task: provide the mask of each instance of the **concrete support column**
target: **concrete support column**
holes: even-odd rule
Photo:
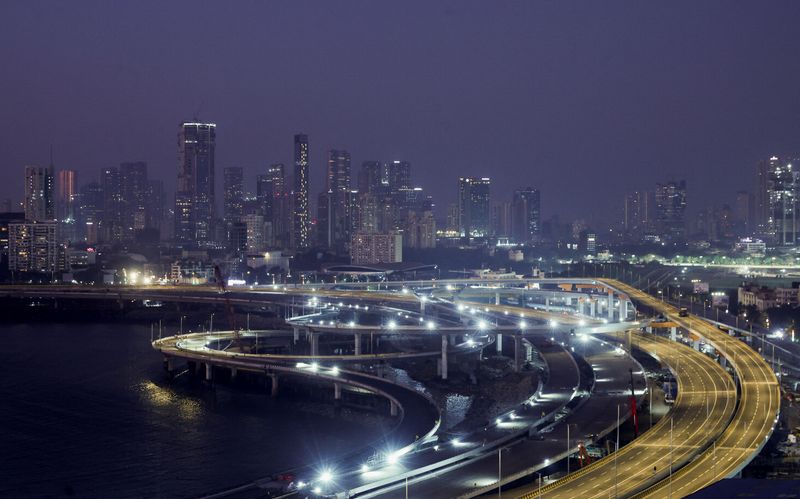
[[[671,327],[670,330],[670,338],[672,341],[676,341],[677,339],[677,327]]]
[[[592,317],[595,317],[596,315],[596,309],[597,303],[595,300],[591,300],[589,304],[590,313],[588,314]]]
[[[533,349],[532,345],[528,342],[524,342],[525,350],[525,360],[529,362],[533,360]]]
[[[607,310],[608,314],[608,318],[610,322],[613,321],[614,317],[614,293],[609,291],[608,296],[608,306]]]
[[[271,379],[271,397],[277,397],[279,388],[279,379],[277,374],[270,375]]]
[[[502,354],[502,342],[503,338],[501,333],[496,333],[496,352]]]
[[[213,378],[213,365],[209,363],[205,363],[205,377],[206,381],[211,381]]]
[[[394,401],[390,400],[390,415],[393,416],[397,416],[398,414],[398,406]]]
[[[232,380],[236,378],[238,373],[238,371],[237,367],[231,367],[230,371],[231,373],[231,378]]]
[[[293,328],[293,340],[295,344],[298,342],[299,338],[299,327],[295,326]]]
[[[359,333],[355,333],[354,336],[354,349],[355,355],[361,355],[362,350],[361,343],[361,334]]]
[[[550,312],[550,299],[551,298],[547,297],[545,299],[545,311]]]
[[[311,332],[309,333],[310,337],[309,339],[310,341],[310,350],[311,348],[310,356],[315,356],[319,355],[319,333]]]
[[[522,344],[521,346],[522,339],[518,336],[514,336],[514,372],[520,372],[521,368],[521,364]]]
[[[620,301],[620,310],[619,314],[620,322],[626,321],[627,320],[628,310],[628,301],[621,298]]]
[[[455,346],[457,341],[457,335],[455,334],[450,334],[449,337],[449,344],[453,346]]]
[[[340,400],[341,398],[341,391],[342,391],[340,383],[334,383],[334,399],[336,400]]]
[[[420,297],[419,304],[420,302],[420,312],[421,314],[425,314],[426,304],[427,299],[423,298],[425,297]]]
[[[500,293],[499,291],[495,293],[495,305],[500,305]]]
[[[446,336],[442,334],[441,341],[441,375],[442,379],[446,380],[448,375],[448,357],[447,353],[448,345],[448,341]]]
[[[164,361],[165,369],[169,372],[171,372],[175,370],[175,365],[174,358],[172,357],[166,356],[164,357]]]

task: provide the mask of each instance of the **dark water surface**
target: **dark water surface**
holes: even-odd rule
[[[295,402],[274,401],[259,391],[218,386],[213,390],[183,378],[170,382],[163,370],[160,356],[149,345],[150,329],[139,325],[103,324],[41,324],[0,326],[0,497],[189,497],[230,487],[298,466],[326,461],[377,438],[380,430],[301,410]]]

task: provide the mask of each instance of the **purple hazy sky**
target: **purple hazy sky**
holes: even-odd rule
[[[762,157],[800,152],[800,2],[568,2],[428,1],[207,2],[7,1],[0,2],[0,174],[0,198],[20,199],[24,164],[48,164],[49,146],[54,146],[56,167],[79,169],[82,184],[104,167],[131,160],[146,160],[153,175],[174,189],[177,158],[176,134],[178,122],[196,116],[217,123],[218,179],[224,166],[245,166],[249,182],[271,162],[292,163],[292,135],[300,131],[310,134],[313,198],[323,186],[325,149],[348,148],[355,168],[366,159],[408,159],[412,164],[413,180],[433,194],[440,209],[455,200],[458,175],[492,176],[494,200],[510,199],[511,189],[528,185],[542,189],[543,212],[604,222],[617,218],[625,191],[651,187],[656,181],[685,178],[689,184],[689,204],[693,209],[733,201],[734,191],[751,187],[755,162]]]

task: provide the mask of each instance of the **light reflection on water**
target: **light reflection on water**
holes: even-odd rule
[[[214,390],[183,375],[171,382],[163,372],[162,358],[149,347],[150,327],[119,324],[41,324],[0,326],[0,497],[60,497],[71,494],[77,497],[194,497],[248,482],[301,465],[332,459],[379,437],[382,430],[305,410],[306,405],[281,399],[273,401],[264,390],[229,388],[219,384]]]

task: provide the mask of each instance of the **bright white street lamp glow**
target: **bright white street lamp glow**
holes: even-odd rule
[[[551,320],[549,323],[550,327],[557,327],[558,325],[558,324],[555,320]]]
[[[333,475],[331,471],[327,470],[323,470],[319,477],[319,480],[324,483],[328,483],[329,482],[333,479]]]
[[[336,375],[340,374],[339,373],[339,369],[338,366],[335,366],[331,368],[331,374]]]
[[[320,487],[316,486],[312,491],[313,493],[317,495],[321,494],[322,491]]]
[[[427,324],[427,329],[430,330],[434,330],[436,329],[436,325],[433,321],[429,321]]]
[[[469,338],[466,342],[468,346],[474,346],[475,343],[473,339]]]
[[[396,453],[389,453],[386,458],[387,463],[391,465],[397,464],[399,460],[399,455]]]
[[[502,419],[500,418],[496,418],[496,424],[498,424],[498,425],[502,423]]]
[[[488,324],[484,321],[479,321],[478,324],[478,328],[481,329],[486,329],[487,325]]]
[[[408,292],[409,292],[407,288],[403,288],[401,292],[404,294],[408,294]]]
[[[579,322],[579,326],[582,327],[583,327],[587,324],[586,323],[584,320],[580,320]]]
[[[362,473],[366,473],[370,471],[370,469],[368,465],[367,464],[363,464],[361,467],[361,471]]]
[[[311,371],[315,372],[317,371],[319,366],[318,365],[316,362],[313,362],[310,366]]]
[[[523,329],[527,327],[527,325],[526,321],[522,320],[524,321],[520,321],[519,326],[522,330]]]
[[[397,325],[398,324],[394,321],[389,321],[388,325],[387,325],[389,329],[396,329]]]
[[[354,327],[355,326],[355,322],[354,321],[350,321],[349,324],[350,327]]]

